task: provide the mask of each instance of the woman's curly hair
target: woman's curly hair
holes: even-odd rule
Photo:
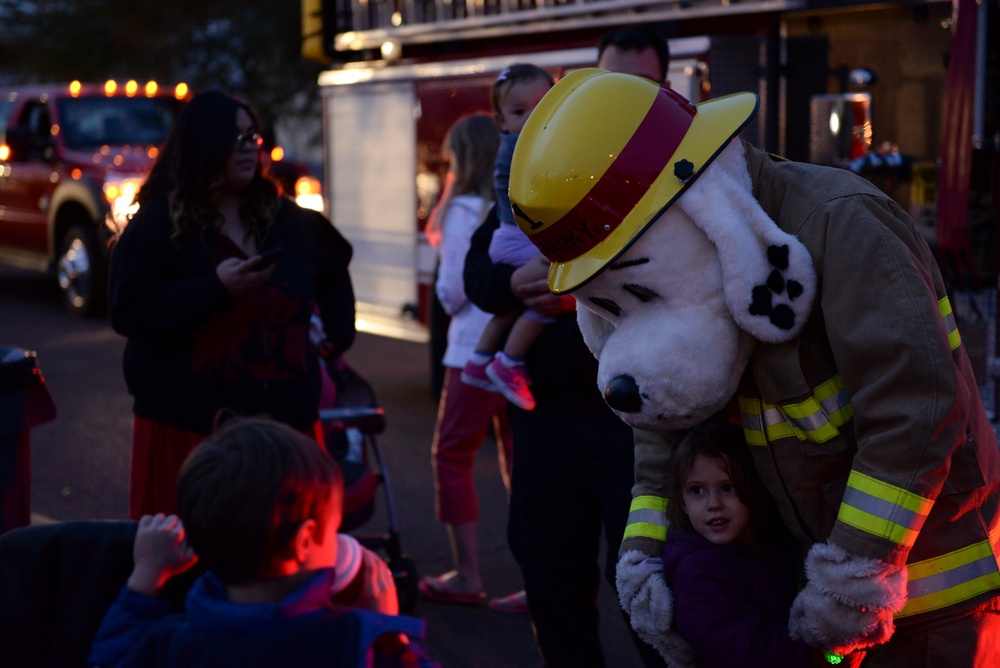
[[[168,198],[173,226],[171,239],[193,232],[201,233],[222,222],[216,206],[222,191],[226,166],[233,149],[236,135],[236,116],[239,109],[245,110],[259,131],[259,121],[255,111],[245,102],[222,91],[210,90],[197,95],[182,108],[169,133],[148,178],[136,196],[136,201],[140,206],[153,197],[162,195]],[[240,213],[248,228],[248,234],[260,242],[271,222],[280,192],[276,184],[265,175],[262,165],[258,163],[253,179],[241,195]]]

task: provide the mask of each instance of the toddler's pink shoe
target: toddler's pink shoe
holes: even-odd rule
[[[493,392],[499,392],[499,389],[486,373],[487,364],[482,365],[476,364],[471,360],[466,362],[461,374],[461,380],[467,384],[485,390]]]
[[[497,390],[504,395],[508,400],[523,410],[529,411],[535,408],[536,402],[529,388],[530,381],[523,365],[511,367],[506,366],[499,358],[495,358],[485,369],[486,375],[495,383]]]

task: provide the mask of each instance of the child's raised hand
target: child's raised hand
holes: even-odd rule
[[[154,516],[148,515],[141,517],[133,548],[134,567],[127,583],[128,588],[136,592],[154,597],[158,596],[160,590],[170,578],[187,570],[196,563],[197,557],[186,542],[183,524],[176,515],[158,514]]]

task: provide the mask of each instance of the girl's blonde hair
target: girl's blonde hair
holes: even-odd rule
[[[499,141],[499,129],[493,119],[488,114],[478,113],[462,117],[448,129],[442,144],[442,151],[449,161],[449,172],[444,192],[430,214],[425,233],[431,245],[436,247],[440,240],[444,218],[453,197],[464,194],[474,194],[480,196],[487,205],[495,200],[493,174]]]
[[[487,114],[478,113],[461,118],[453,124],[446,134],[443,144],[444,151],[450,162],[450,167],[454,175],[454,183],[449,195],[475,194],[491,202],[495,196],[493,176],[499,142],[499,129],[493,119]]]

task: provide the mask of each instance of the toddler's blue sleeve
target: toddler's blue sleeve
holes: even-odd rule
[[[514,224],[514,217],[509,196],[510,173],[512,157],[518,136],[517,134],[501,134],[494,174],[494,183],[497,199],[497,211],[501,223]]]

